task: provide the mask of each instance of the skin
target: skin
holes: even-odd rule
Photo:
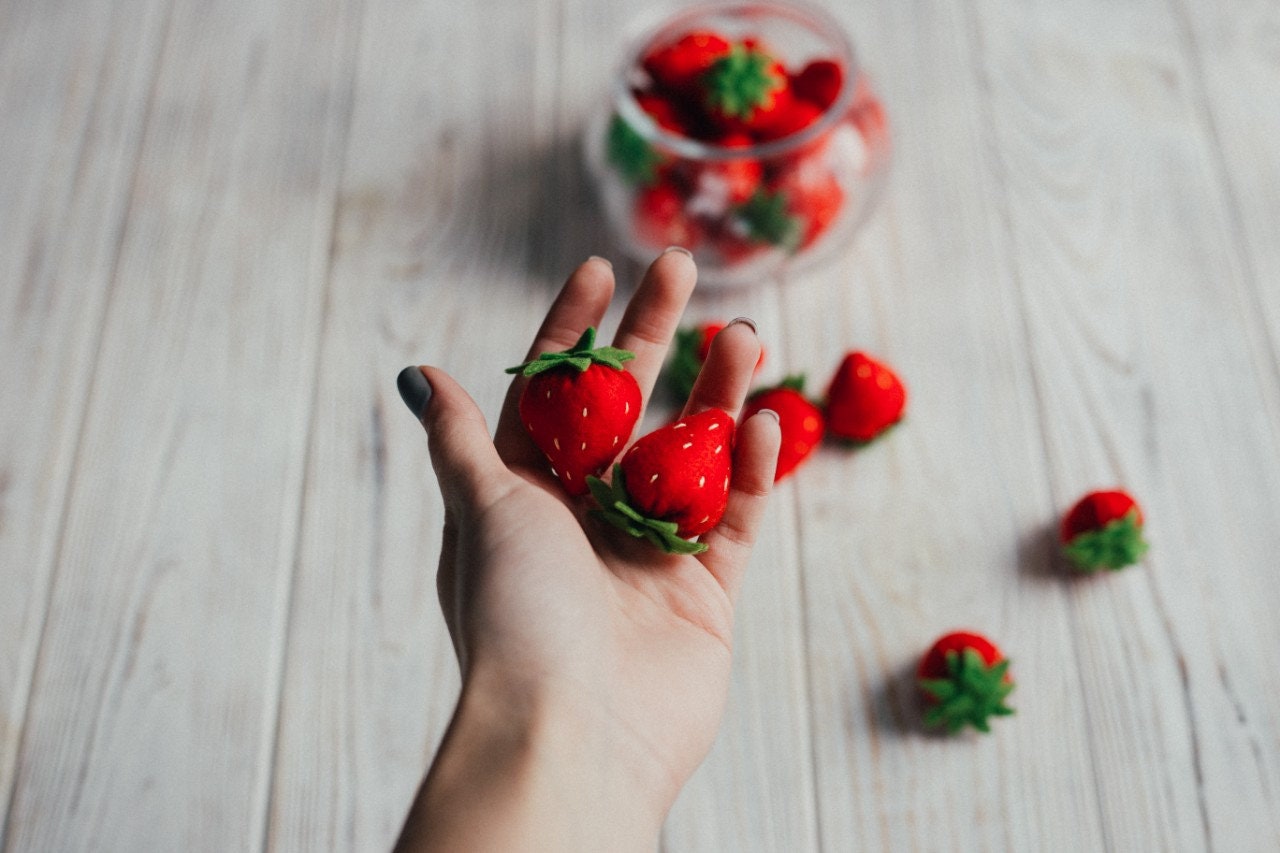
[[[758,413],[739,428],[729,506],[720,524],[701,538],[710,550],[698,556],[671,556],[585,516],[591,501],[566,497],[518,421],[517,405],[525,378],[512,381],[494,439],[471,397],[442,370],[422,367],[433,393],[422,419],[446,511],[438,580],[442,611],[460,663],[463,686],[455,714],[407,818],[397,850],[652,850],[676,794],[710,750],[723,714],[729,687],[734,604],[772,482],[780,438],[776,414]],[[685,252],[669,250],[652,264],[624,313],[614,344],[637,353],[629,366],[647,402],[696,278],[695,264]],[[572,273],[547,315],[527,355],[570,347],[588,324],[598,326],[613,296],[614,278],[608,262],[591,258]],[[734,323],[717,337],[685,414],[716,406],[737,417],[761,349],[751,324]]]

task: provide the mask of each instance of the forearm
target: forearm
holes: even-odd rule
[[[475,679],[465,686],[448,730],[415,801],[396,849],[400,851],[655,850],[666,806],[661,796],[653,796],[651,779],[628,758],[627,747],[594,720],[576,718],[565,704]]]

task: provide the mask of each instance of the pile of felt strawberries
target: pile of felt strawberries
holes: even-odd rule
[[[595,347],[595,329],[588,328],[574,346],[562,352],[549,352],[507,371],[530,377],[519,400],[519,415],[531,439],[544,455],[551,472],[570,495],[593,497],[597,517],[672,554],[699,554],[708,548],[696,538],[715,527],[725,512],[731,488],[735,422],[726,412],[715,408],[682,417],[635,440],[614,465],[619,452],[627,446],[641,411],[641,391],[625,365],[635,354],[615,347]],[[742,415],[744,420],[764,408],[778,413],[782,439],[775,479],[786,477],[813,453],[826,434],[861,447],[901,421],[907,396],[904,385],[891,368],[861,352],[850,352],[840,361],[822,406],[804,397],[800,382],[791,380],[750,394]],[[968,724],[986,733],[989,718],[1013,713],[1004,701],[1014,687],[1007,659],[994,643],[979,634],[962,630],[942,636],[921,659],[917,671],[918,684],[928,707],[924,723],[954,732]],[[1146,551],[1141,510],[1127,493],[1117,490],[1092,492],[1081,499],[1062,519],[1060,534],[1064,554],[1080,571],[1116,570],[1137,562]],[[666,370],[668,384],[678,393],[686,396],[722,324],[706,324],[679,332],[675,353]],[[600,479],[613,464],[610,482]]]
[[[815,59],[798,68],[787,68],[759,38],[732,39],[711,30],[696,30],[673,41],[651,45],[632,74],[632,98],[657,128],[669,134],[707,144],[716,156],[686,157],[675,154],[615,113],[607,130],[606,159],[631,189],[631,232],[639,241],[658,250],[673,244],[699,250],[728,267],[769,251],[793,253],[811,246],[830,228],[844,208],[847,182],[830,143],[837,132],[855,139],[854,147],[863,152],[883,139],[884,117],[880,103],[862,85],[842,121],[798,147],[764,158],[753,155],[753,146],[785,139],[808,129],[834,107],[847,81],[846,69],[833,59]]]

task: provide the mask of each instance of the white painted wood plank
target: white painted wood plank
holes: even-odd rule
[[[291,568],[337,169],[346,116],[341,97],[351,55],[350,24],[339,3],[178,4],[164,48],[91,393],[86,395],[87,421],[78,452],[51,600],[22,746],[7,841],[11,849],[242,849],[260,844],[285,597]]]
[[[551,146],[551,104],[555,96],[553,10],[541,5],[500,10],[495,4],[442,9],[405,0],[370,0],[364,9],[351,135],[339,198],[331,294],[324,327],[318,391],[274,768],[269,847],[280,850],[387,849],[395,838],[457,699],[457,667],[436,599],[435,576],[443,512],[427,456],[425,436],[398,398],[394,377],[408,363],[444,365],[474,394],[494,424],[507,381],[503,368],[520,360],[556,285],[528,278],[531,224],[541,202],[537,169]]]
[[[1068,588],[1050,575],[1043,530],[1053,516],[1024,332],[1002,223],[984,164],[983,94],[975,84],[961,7],[940,4],[865,4],[833,9],[847,22],[886,101],[896,140],[887,202],[851,254],[831,269],[793,285],[808,297],[790,300],[789,343],[823,388],[844,349],[863,348],[897,367],[909,388],[908,420],[883,440],[855,454],[828,447],[797,480],[819,818],[823,849],[1101,849],[1105,837],[1093,787],[1086,702],[1080,694]],[[923,733],[914,682],[914,664],[935,637],[957,627],[982,630],[1006,648],[1020,686],[1011,699],[1018,715],[995,722],[992,736],[939,737]]]
[[[1099,17],[1088,3],[1030,3],[1013,14],[980,15],[976,32],[991,98],[992,184],[1003,186],[1056,502],[1062,508],[1088,486],[1118,481],[1130,484],[1146,503],[1154,549],[1143,569],[1073,588],[1082,688],[1089,705],[1096,780],[1109,845],[1123,850],[1148,846],[1271,849],[1280,843],[1277,696],[1280,692],[1280,668],[1268,650],[1280,647],[1280,632],[1273,618],[1280,596],[1267,580],[1280,539],[1280,446],[1261,402],[1274,398],[1274,366],[1258,348],[1255,311],[1214,162],[1220,154],[1194,99],[1194,70],[1162,3],[1134,3]],[[1247,533],[1232,535],[1244,518]]]
[[[31,680],[46,610],[68,480],[119,241],[164,22],[158,2],[9,4],[0,13],[0,200],[0,438],[0,608],[0,847],[4,847],[5,824]]]

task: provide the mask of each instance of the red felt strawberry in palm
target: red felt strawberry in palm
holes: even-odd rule
[[[1064,553],[1080,571],[1093,572],[1100,569],[1117,570],[1138,562],[1147,551],[1148,545],[1143,536],[1144,519],[1140,507],[1128,493],[1122,490],[1093,491],[1081,498],[1063,518],[1060,535]]]
[[[687,399],[708,356],[713,339],[725,327],[723,323],[710,322],[691,327],[683,327],[676,332],[672,355],[665,369],[664,374],[668,387],[678,400],[683,401]],[[763,348],[754,370],[758,372],[764,361],[765,354]]]
[[[990,730],[988,721],[990,717],[1011,715],[1015,712],[1004,703],[1015,685],[1008,673],[1009,661],[992,641],[976,633],[961,631],[947,634],[938,639],[921,660],[917,669],[917,683],[928,706],[924,718],[926,726],[945,728],[948,733],[956,733],[967,724],[984,733]]]
[[[839,366],[828,388],[826,410],[828,433],[859,444],[870,442],[902,419],[906,401],[906,391],[901,381],[889,367],[865,354],[857,351],[848,353]]]
[[[744,421],[763,409],[770,409],[778,414],[782,436],[774,479],[778,482],[795,470],[820,444],[824,434],[825,422],[821,410],[803,394],[804,380],[803,375],[789,376],[779,385],[754,392],[745,405],[742,417]]]
[[[689,540],[713,528],[722,516],[728,503],[734,421],[721,409],[710,409],[657,429],[637,440],[614,468],[610,485],[593,476],[587,481],[600,508],[596,514],[637,538],[644,538],[667,553],[694,554],[707,550],[707,545]]]
[[[505,371],[530,377],[519,401],[519,415],[530,437],[550,463],[552,472],[571,496],[588,492],[587,477],[601,474],[629,440],[640,413],[642,395],[635,379],[622,364],[635,356],[629,351],[613,347],[594,348],[595,330],[589,326],[574,346],[562,352],[542,353],[538,358]]]

